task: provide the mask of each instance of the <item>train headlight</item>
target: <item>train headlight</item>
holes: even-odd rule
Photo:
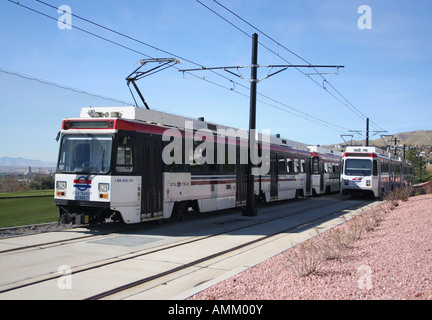
[[[67,182],[65,181],[57,181],[56,185],[56,189],[59,190],[66,190],[67,184]]]
[[[56,192],[57,196],[65,196],[66,194],[67,182],[65,181],[57,181],[56,184]]]
[[[99,192],[104,193],[108,193],[109,189],[109,183],[99,183]]]
[[[102,199],[108,199],[109,197],[108,198],[109,187],[109,183],[99,183],[98,187],[99,191],[99,198]]]
[[[366,180],[366,186],[371,186],[371,180]]]

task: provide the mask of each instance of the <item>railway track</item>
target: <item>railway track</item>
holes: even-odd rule
[[[155,245],[144,249],[138,248],[134,251],[127,251],[71,267],[69,271],[74,285],[87,282],[98,283],[95,278],[106,278],[110,274],[116,274],[122,280],[106,286],[102,285],[84,293],[68,294],[67,289],[57,292],[60,299],[116,299],[130,296],[132,291],[152,291],[146,285],[153,287],[159,286],[158,282],[176,278],[178,274],[190,274],[202,265],[250,250],[254,247],[263,246],[282,235],[297,233],[358,208],[367,205],[362,201],[339,202],[330,197],[306,201],[302,201],[303,207],[295,209],[299,206],[292,203],[262,209],[273,212],[267,216],[264,212],[260,219],[225,216],[170,225],[165,235],[176,229],[177,235],[168,242],[162,235],[167,226],[145,230],[150,236],[149,230],[154,230]],[[0,285],[0,298],[25,298],[28,292],[43,291],[48,287],[52,290],[66,274],[51,271],[23,280]],[[22,251],[1,251],[0,260],[21,255],[48,250],[54,246],[64,248],[64,252],[73,252],[80,244],[84,247],[96,242],[105,244],[121,237],[139,237],[135,234],[126,232],[121,235],[115,234],[81,237],[66,241],[42,243]],[[195,225],[207,225],[207,229],[203,229],[191,234],[182,231],[193,229]],[[124,270],[135,270],[137,273],[124,273]]]
[[[14,247],[6,249],[0,249],[0,255],[7,253],[35,249],[41,249],[46,247],[66,244],[66,243],[76,241],[98,237],[100,237],[114,233],[123,233],[143,229],[143,225],[126,225],[113,222],[113,223],[102,224],[97,226],[80,226],[62,227],[52,230],[49,229],[40,231],[33,231],[32,228],[44,228],[45,225],[51,226],[49,225],[57,226],[59,223],[52,223],[30,226],[5,228],[1,230],[5,232],[11,231],[12,234],[15,229],[29,229],[29,232],[24,230],[22,233],[14,234],[0,238],[0,239],[8,239],[20,237],[29,237],[43,234],[44,233],[54,233],[63,234],[65,237],[59,240],[48,241],[44,241],[45,238],[42,236],[39,242],[29,244],[23,243]],[[77,235],[73,235],[74,231],[77,234],[82,233],[87,234],[82,236]]]

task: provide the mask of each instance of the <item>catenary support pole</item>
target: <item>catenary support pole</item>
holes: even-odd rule
[[[256,112],[257,90],[257,84],[260,80],[257,77],[257,71],[259,67],[274,68],[282,68],[275,72],[267,74],[262,80],[266,79],[281,72],[290,68],[337,68],[337,71],[345,66],[321,65],[291,65],[268,65],[262,66],[258,65],[258,36],[255,32],[252,36],[252,51],[251,66],[245,66],[209,67],[200,66],[200,68],[188,69],[184,69],[178,70],[183,73],[187,72],[209,70],[223,70],[242,79],[244,79],[242,75],[231,71],[229,69],[251,68],[250,91],[250,102],[249,125],[249,138],[247,171],[245,180],[247,185],[246,196],[246,207],[242,209],[242,215],[247,216],[257,216],[257,211],[255,207],[254,186],[253,164],[251,155],[258,155],[256,148],[258,148],[257,134],[256,129]]]
[[[369,118],[367,118],[366,121],[366,146],[369,146]]]
[[[256,107],[257,85],[257,70],[258,66],[257,62],[258,46],[258,36],[255,32],[252,36],[252,47],[251,70],[250,100],[249,128],[249,136],[248,159],[247,186],[246,208],[242,209],[242,216],[257,216],[257,209],[255,208],[254,197],[254,176],[252,172],[251,152],[256,152],[251,148],[256,148],[257,146],[255,139],[256,137]]]

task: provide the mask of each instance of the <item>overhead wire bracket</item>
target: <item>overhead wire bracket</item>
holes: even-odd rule
[[[353,135],[343,134],[340,135],[340,136],[344,141],[346,146],[348,146],[348,144],[344,137],[351,137],[351,146],[353,142]]]
[[[246,81],[251,82],[252,80],[247,79],[240,73],[240,69],[245,68],[250,68],[254,67],[259,68],[270,68],[270,69],[266,76],[259,80],[257,79],[253,82],[259,82],[275,75],[290,68],[315,68],[313,69],[320,68],[337,68],[337,73],[332,74],[338,74],[340,68],[344,68],[344,66],[320,65],[310,65],[312,64],[304,65],[296,65],[290,64],[288,65],[260,65],[238,66],[214,67],[206,68],[208,67],[200,66],[202,68],[182,69],[178,71],[183,73],[183,79],[185,71],[186,72],[198,71],[209,70],[223,70],[237,77]],[[273,68],[281,68],[278,70],[272,73]],[[237,69],[238,74],[234,72],[229,69]],[[326,74],[324,73],[316,73],[319,74]]]
[[[130,83],[132,83],[139,96],[147,109],[150,109],[136,83],[136,81],[164,70],[176,64],[181,63],[180,59],[172,58],[152,58],[150,59],[142,59],[138,60],[135,64],[138,62],[140,63],[140,66],[136,69],[128,76],[126,78],[127,84],[137,107],[139,107],[137,103],[130,87]],[[142,71],[141,69],[149,63],[158,63],[159,65],[148,70]]]

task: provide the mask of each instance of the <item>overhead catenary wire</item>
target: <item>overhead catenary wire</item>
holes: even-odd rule
[[[85,33],[125,49],[138,54],[146,57],[150,59],[154,59],[155,58],[142,52],[104,37],[74,25],[73,28]],[[8,1],[33,12],[55,21],[57,21],[58,18],[48,15],[40,11],[11,0]],[[129,38],[154,48],[155,49],[162,52],[166,52],[159,48],[155,47],[123,34],[119,33],[118,34]],[[227,87],[206,79],[202,79],[202,80],[214,85],[227,90],[231,90]],[[107,30],[112,32],[117,33],[116,31],[99,25]],[[174,56],[184,60],[185,61],[190,61],[180,57],[176,55],[172,54]],[[93,24],[97,25],[99,24],[94,23],[87,19],[86,20]],[[51,7],[54,6],[38,1]],[[79,17],[78,15],[73,14],[74,17]],[[69,23],[65,22],[67,25],[71,25]],[[169,54],[168,52],[165,53]]]
[[[340,129],[336,129],[331,127],[342,128],[342,127],[320,119],[305,113],[267,96],[262,94],[259,94],[263,97],[272,101],[272,102],[288,108],[294,112],[289,111],[258,99],[258,101],[267,105],[287,112],[294,115],[340,132]],[[134,38],[101,25],[90,20],[72,13],[72,16],[97,26],[106,30],[122,36],[150,47],[154,49],[176,57],[180,59],[191,63],[200,67],[200,64],[167,51]],[[128,50],[146,56],[144,57],[153,58],[153,57],[134,49],[96,34],[74,25],[73,27],[78,30],[91,35]],[[31,11],[51,19],[57,21],[57,17],[52,17],[44,13],[14,1],[8,0],[9,1]],[[204,78],[200,78],[200,79],[224,89],[232,91],[243,96],[248,97],[248,95],[219,84]],[[224,76],[214,71],[212,72],[246,89],[247,87]],[[35,0],[56,10],[57,8],[40,0]],[[296,113],[303,114],[300,116]]]
[[[202,66],[200,64],[188,59],[158,47],[152,45],[125,34],[92,21],[90,19],[84,18],[71,12],[72,16],[86,22],[118,35],[141,44],[146,46],[155,50],[177,58],[183,61],[188,62],[197,66]],[[129,47],[121,44],[115,41],[110,40],[105,37],[100,36],[81,28],[74,25],[73,27],[78,30],[83,32],[94,36],[98,38],[133,52],[144,56],[150,59],[155,59],[155,57],[151,56],[139,51]],[[11,0],[7,0],[24,8],[56,21],[57,21],[57,17],[52,17],[35,9],[29,7],[17,2]],[[230,88],[221,85],[206,79],[201,79],[207,82],[225,89],[230,90]],[[35,0],[42,4],[50,7],[56,10],[58,9],[54,6],[40,0]],[[227,80],[232,81],[232,80],[218,73],[214,72]],[[236,84],[247,89],[247,87],[237,83]],[[65,22],[67,25],[71,26],[69,23]],[[177,67],[173,66],[173,68],[178,69]]]
[[[108,100],[119,103],[122,103],[126,105],[130,105],[132,103],[110,97],[101,95],[99,94],[90,92],[85,90],[74,88],[61,84],[46,80],[38,78],[33,76],[27,75],[14,71],[13,71],[6,69],[0,67],[0,72],[11,75],[19,77],[25,79],[38,82],[44,84],[71,91],[77,93],[84,94],[89,96],[96,97],[101,99]]]
[[[326,87],[307,75],[302,70],[298,69],[297,70],[307,76],[314,82],[325,90],[337,100],[344,105],[363,120],[369,118],[365,115],[356,107],[338,90],[319,72],[315,69],[318,75],[323,79],[323,83],[327,83],[337,94],[340,98],[328,91]],[[232,10],[228,8],[216,0],[213,0],[216,4],[248,25],[276,44],[304,62],[311,65],[312,63],[307,60],[285,46],[254,25],[243,18]],[[200,4],[215,14],[235,28],[244,34],[248,36],[248,33],[218,13],[214,10],[204,4],[199,0],[195,0]],[[286,62],[290,63],[280,55],[266,46],[264,44],[260,43],[263,47],[270,51]],[[372,124],[382,130],[384,130],[379,126],[371,121],[371,125]]]
[[[304,62],[308,64],[312,65],[312,63],[299,55],[282,44],[266,33],[249,22],[216,0],[213,0],[215,3],[239,19],[260,33],[273,42],[293,55]],[[348,103],[359,113],[363,119],[368,118],[364,114],[344,97],[328,80],[324,78],[320,72],[314,68],[316,74],[321,76],[323,80],[331,86],[344,100]],[[277,53],[272,50],[269,50],[285,61],[287,61]],[[245,32],[238,27],[233,24],[234,23],[228,22],[232,25],[236,27],[236,29],[241,30],[244,34]],[[201,1],[197,0],[196,1],[203,5]],[[326,88],[318,83],[317,84],[321,87]],[[204,5],[207,8],[213,12],[216,12],[210,9]],[[222,18],[226,21],[228,19]],[[263,46],[268,49],[264,44]],[[300,69],[299,71],[303,73]],[[220,16],[219,14],[216,15]]]
[[[326,127],[335,131],[342,132],[341,129],[346,131],[347,129],[343,127],[318,118],[297,109],[261,93],[257,93],[262,97],[271,101],[270,103],[260,99],[256,100],[269,106],[291,114],[304,119]],[[201,66],[201,64],[188,59],[163,49],[147,43],[102,25],[91,20],[80,16],[76,14],[70,14],[74,17],[103,29],[121,36],[128,39],[136,42],[163,53],[170,55],[184,61],[188,62],[197,66]],[[152,56],[125,45],[79,27],[74,24],[73,28],[130,51],[144,56],[151,59],[155,59]],[[205,78],[199,78],[203,81],[246,97],[250,97],[246,94],[234,89],[209,80]],[[8,1],[40,15],[56,21],[59,18],[50,16],[40,11],[11,0]],[[234,85],[248,90],[248,88],[242,84],[238,83],[223,75],[215,71],[211,71],[215,74],[233,83]],[[40,0],[35,0],[38,2],[56,10],[59,8]],[[173,66],[174,69],[180,69],[174,66]],[[290,110],[285,110],[286,107]]]

